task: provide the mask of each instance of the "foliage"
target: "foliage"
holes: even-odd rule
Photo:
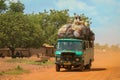
[[[17,65],[17,67],[13,69],[8,69],[10,70],[0,72],[0,75],[8,74],[9,75],[19,75],[25,73],[29,73],[29,71],[28,70],[24,70],[21,66]]]
[[[19,1],[15,3],[16,2],[9,2],[10,5],[6,5],[4,0],[1,0],[0,3],[1,4],[3,5],[0,9],[2,12],[6,10],[6,7],[8,7],[8,10],[4,13],[0,14],[0,47],[9,47],[14,54],[14,52],[15,48],[20,47],[30,48],[29,47],[37,48],[41,47],[43,43],[54,44],[56,44],[55,43],[57,39],[57,32],[60,27],[68,22],[72,17],[69,16],[68,12],[69,10],[50,10],[48,11],[44,10],[44,12],[39,12],[39,14],[33,14],[35,13],[29,14],[24,14],[23,12],[25,8],[24,4],[23,4]],[[83,14],[81,14],[82,19],[86,21],[87,21],[91,20]],[[2,8],[3,7],[5,8]]]
[[[11,63],[21,63],[26,64],[39,65],[43,66],[44,65],[50,65],[55,63],[51,61],[48,62],[45,62],[45,63],[41,61],[40,63],[40,61],[36,61],[24,59],[9,59],[7,60],[6,61],[6,62]],[[19,66],[16,67],[19,68]]]
[[[118,44],[114,45],[116,44],[112,45],[104,44],[95,43],[95,48],[98,49],[107,49],[111,50],[118,51],[120,50],[120,48]]]
[[[6,3],[5,5],[5,0],[0,0],[0,13],[4,13],[7,8]]]
[[[120,51],[120,47],[117,43],[117,45],[111,45],[111,47],[109,47],[115,51]]]
[[[67,19],[69,18],[68,11],[69,10],[60,10],[62,11],[55,10],[51,10],[47,12],[45,9],[43,13],[36,14],[32,14],[28,15],[30,19],[34,22],[34,26],[36,26],[42,29],[44,36],[44,42],[51,44],[55,44],[54,43],[57,39],[57,34],[56,36],[57,32],[57,31],[62,25],[67,23]]]
[[[13,12],[22,12],[23,13],[24,8],[25,10],[24,4],[22,4],[19,0],[18,2],[14,3],[16,2],[10,2],[9,10]]]
[[[86,16],[84,15],[86,14],[82,14],[80,15],[81,19],[85,22],[86,22],[90,23],[88,24],[89,28],[91,23],[92,24],[91,20],[92,19]]]
[[[18,13],[8,12],[4,14],[1,14],[0,17],[1,17],[0,20],[1,21],[0,26],[1,30],[0,31],[1,32],[0,35],[1,35],[0,38],[2,45],[1,43],[0,47],[8,46],[9,48],[9,46],[16,47],[39,47],[35,45],[37,44],[40,45],[41,45],[41,40],[42,34],[39,28],[36,28],[31,22],[27,16],[22,14],[23,13]],[[40,34],[41,36],[39,36]]]

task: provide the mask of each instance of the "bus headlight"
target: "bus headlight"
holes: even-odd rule
[[[77,58],[76,57],[76,61],[79,61],[81,59]]]

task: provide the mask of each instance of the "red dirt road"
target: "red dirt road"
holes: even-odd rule
[[[120,80],[120,53],[116,52],[118,53],[110,53],[104,52],[102,53],[96,53],[95,56],[95,60],[92,65],[92,69],[90,71],[86,71],[82,72],[74,70],[70,71],[67,71],[63,69],[62,68],[61,72],[56,72],[55,70],[55,66],[49,68],[42,71],[36,72],[38,71],[28,74],[26,74],[22,75],[22,77],[23,79],[21,80]]]

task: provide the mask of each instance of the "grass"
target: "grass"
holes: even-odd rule
[[[46,62],[48,61],[44,62],[43,60],[43,62],[30,60],[24,59],[19,59],[15,58],[17,59],[8,59],[4,62],[15,63],[22,63],[26,64],[39,65],[51,65],[55,63],[51,61]]]
[[[5,62],[10,63],[16,63],[14,64],[19,63],[26,64],[30,65],[28,64],[32,65],[36,65],[45,66],[52,65],[55,63],[52,61],[47,61],[49,62],[45,61],[47,62],[42,61],[38,61],[26,59],[21,59],[18,58],[14,59],[6,59]],[[17,75],[25,73],[29,73],[31,71],[23,69],[20,65],[17,65],[15,68],[6,70],[5,71],[1,71],[0,74],[1,75],[6,75],[4,74],[11,75]]]
[[[19,63],[30,64],[37,65],[41,65],[41,63],[40,62],[36,62],[32,60],[20,59],[9,59],[7,60],[6,61],[6,62],[13,63]]]
[[[16,68],[7,70],[8,71],[2,71],[1,70],[0,75],[6,75],[4,74],[13,75],[19,75],[25,73],[29,73],[29,71],[28,70],[24,70],[23,68],[18,65]]]
[[[29,60],[23,59],[19,59],[15,58],[17,59],[8,59],[4,62],[16,63],[24,63],[28,61]]]
[[[3,72],[0,72],[0,75],[3,75]]]

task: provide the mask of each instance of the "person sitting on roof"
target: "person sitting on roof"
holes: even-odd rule
[[[79,25],[83,25],[84,24],[84,20],[83,22],[81,18],[78,14],[76,17],[75,15],[74,23],[73,24]]]

